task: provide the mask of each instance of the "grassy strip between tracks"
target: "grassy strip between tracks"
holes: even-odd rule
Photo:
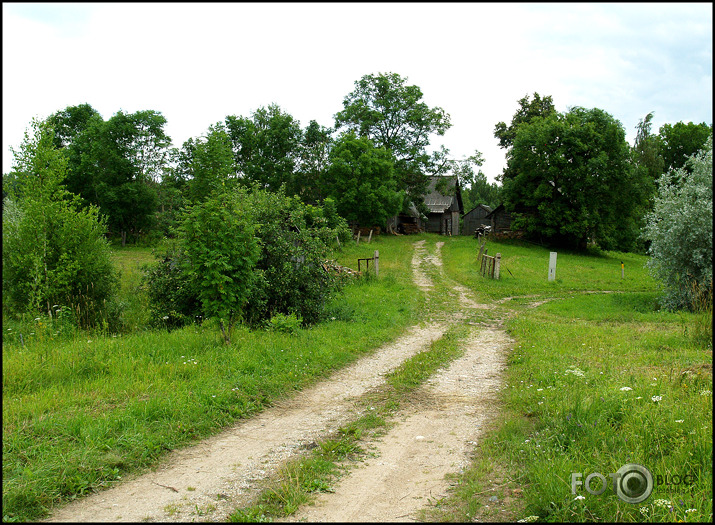
[[[369,451],[365,448],[370,439],[382,434],[391,426],[390,421],[400,407],[400,402],[416,390],[429,376],[464,353],[460,343],[469,333],[469,327],[457,324],[446,331],[443,337],[431,343],[430,347],[408,359],[386,377],[386,385],[378,390],[367,395],[361,400],[364,414],[358,419],[340,428],[335,435],[319,443],[308,453],[286,463],[267,485],[255,502],[251,506],[239,509],[230,515],[229,522],[260,522],[291,515],[301,506],[309,502],[320,492],[333,492],[332,486],[349,467],[350,463],[368,456]]]

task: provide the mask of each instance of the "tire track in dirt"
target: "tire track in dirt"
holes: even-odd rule
[[[356,399],[384,382],[384,375],[441,337],[449,327],[464,316],[412,327],[401,337],[319,383],[235,426],[198,444],[173,452],[152,472],[129,479],[111,488],[75,501],[57,510],[46,522],[223,521],[237,508],[250,504],[265,479],[275,472],[284,461],[310,447],[318,440],[359,416]],[[333,500],[341,512],[333,515],[327,513],[327,504],[298,512],[312,512],[310,521],[414,521],[414,515],[429,499],[445,492],[448,486],[443,474],[457,471],[466,463],[470,444],[478,438],[481,427],[489,418],[492,395],[497,391],[504,347],[508,342],[500,330],[474,328],[465,345],[465,355],[432,378],[420,389],[418,405],[408,407],[400,415],[402,421],[391,430],[378,445],[380,455],[343,480]],[[428,294],[434,285],[428,275],[430,264],[441,271],[441,243],[437,243],[435,253],[429,254],[422,240],[414,243],[412,264],[414,282]],[[483,308],[471,298],[468,290],[454,286],[463,308]]]

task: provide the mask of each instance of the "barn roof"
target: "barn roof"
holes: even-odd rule
[[[461,194],[458,185],[454,195],[444,195],[436,191],[436,186],[439,181],[446,179],[447,187],[451,190],[457,185],[457,181],[456,177],[446,177],[432,176],[427,189],[427,193],[424,198],[424,203],[432,213],[444,213],[453,203],[455,198],[457,198],[459,207],[461,210]]]

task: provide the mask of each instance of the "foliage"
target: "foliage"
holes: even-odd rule
[[[703,150],[690,157],[684,167],[672,170],[662,176],[657,183],[659,187],[654,209],[648,216],[643,235],[650,242],[648,266],[655,277],[663,283],[663,305],[668,308],[693,308],[700,302],[703,294],[712,293],[713,209],[712,141],[709,136]]]
[[[13,169],[17,182],[10,190],[3,206],[3,307],[18,312],[47,312],[51,318],[58,308],[70,307],[78,324],[85,327],[97,324],[104,316],[106,303],[116,291],[117,277],[113,271],[108,244],[105,239],[106,223],[99,215],[96,207],[81,208],[77,197],[67,192],[63,185],[67,163],[65,156],[55,147],[52,128],[47,123],[32,120],[32,133],[27,132],[19,150],[12,150],[15,157]]]
[[[154,324],[172,327],[181,326],[200,316],[221,318],[220,327],[241,318],[255,326],[278,314],[298,316],[306,324],[316,323],[325,316],[326,303],[339,288],[340,281],[326,272],[322,265],[337,242],[345,243],[351,236],[346,223],[338,214],[334,201],[326,198],[323,208],[302,203],[298,197],[289,197],[281,190],[274,193],[254,187],[250,188],[241,187],[212,196],[200,205],[194,206],[183,221],[182,232],[177,244],[171,246],[156,266],[147,269],[146,283],[150,294]]]
[[[430,107],[422,101],[423,93],[417,85],[406,85],[407,79],[396,73],[367,74],[356,82],[354,90],[343,99],[343,109],[335,115],[335,127],[355,132],[358,136],[370,139],[376,147],[384,147],[391,152],[395,160],[395,168],[399,184],[397,189],[406,191],[407,196],[415,203],[423,204],[423,197],[428,185],[428,175],[438,175],[442,173],[444,161],[448,152],[443,147],[430,155],[426,150],[432,134],[442,136],[451,127],[450,116],[440,107]]]
[[[294,314],[302,319],[304,324],[313,324],[325,318],[327,303],[342,284],[339,278],[327,272],[323,267],[338,237],[345,241],[351,237],[346,223],[329,208],[327,214],[318,206],[305,205],[299,198],[286,195],[284,191],[270,192],[253,187],[250,191],[242,190],[235,192],[234,197],[251,215],[258,226],[256,233],[262,247],[261,254],[256,266],[257,282],[246,310],[246,321],[255,325],[278,314]]]
[[[637,235],[637,213],[647,198],[642,172],[633,170],[630,162],[630,150],[621,124],[606,112],[597,108],[587,110],[577,107],[564,114],[552,113],[545,117],[537,117],[517,128],[513,146],[507,154],[508,169],[504,173],[503,193],[505,208],[514,214],[513,228],[522,229],[530,236],[544,239],[551,243],[585,249],[588,242],[595,242],[604,249],[628,251],[633,248]]]
[[[647,171],[649,180],[656,181],[663,174],[664,161],[660,151],[661,147],[661,142],[658,136],[651,133],[651,124],[654,112],[650,112],[636,127],[637,131],[633,149],[634,157],[634,162],[639,169],[643,169]]]
[[[150,324],[155,327],[177,328],[202,319],[201,303],[196,285],[188,272],[183,270],[190,265],[185,251],[178,241],[172,241],[156,263],[144,265],[142,283],[148,295],[150,308]]]
[[[195,288],[205,317],[217,319],[225,342],[230,344],[230,334],[234,323],[241,318],[256,278],[254,270],[260,255],[260,246],[254,235],[256,225],[247,209],[228,192],[213,194],[202,203],[189,208],[180,228],[182,245],[186,253],[188,277]]]
[[[339,213],[351,223],[356,223],[364,227],[375,226],[384,227],[388,219],[398,213],[402,207],[405,192],[398,190],[393,160],[389,151],[382,147],[375,147],[371,141],[364,137],[359,138],[352,132],[347,132],[339,137],[330,152],[330,163],[327,168],[322,186],[323,194],[334,199]]]
[[[188,197],[191,202],[198,203],[205,201],[213,191],[224,192],[236,183],[232,144],[231,140],[224,126],[220,123],[210,127],[205,139],[200,138],[185,145],[185,150],[191,154],[190,167],[190,179],[188,183]]]
[[[236,168],[239,178],[249,184],[257,183],[260,188],[276,191],[283,185],[287,194],[292,195],[301,193],[300,185],[296,180],[295,172],[300,155],[302,134],[299,123],[289,114],[285,112],[276,104],[271,104],[267,108],[261,107],[252,113],[251,118],[231,116],[227,116],[225,120],[227,132],[232,142]]]
[[[69,106],[63,110],[57,112],[48,117],[47,121],[54,130],[55,134],[53,143],[59,149],[70,146],[77,135],[84,131],[87,127],[91,118],[96,116],[100,116],[98,111],[93,108],[90,104],[86,103],[76,106]]]
[[[660,149],[664,162],[664,166],[666,170],[683,168],[689,173],[689,168],[686,160],[704,147],[708,137],[712,137],[713,133],[712,125],[708,125],[704,122],[699,124],[678,122],[675,124],[665,124],[659,129]]]
[[[331,134],[332,130],[319,125],[315,120],[311,120],[304,132],[300,150],[300,156],[297,173],[297,179],[300,195],[305,203],[320,203],[326,197],[321,183],[325,177],[325,172],[329,163],[329,154],[333,141]]]
[[[537,117],[546,117],[556,113],[555,107],[551,96],[546,96],[542,98],[536,91],[533,95],[533,100],[529,100],[528,94],[518,101],[519,107],[513,117],[510,125],[508,127],[504,122],[500,122],[495,125],[494,135],[499,141],[500,147],[508,150],[513,146],[517,131],[521,125],[529,123]]]
[[[70,145],[65,149],[69,160],[67,182],[68,189],[83,198],[85,202],[96,205],[107,218],[110,231],[122,233],[122,245],[126,240],[126,233],[131,232],[136,235],[151,228],[157,201],[156,191],[154,185],[160,177],[167,159],[170,139],[163,130],[167,120],[158,111],[146,110],[130,114],[120,111],[105,122],[98,114],[91,115],[82,131],[75,135]]]

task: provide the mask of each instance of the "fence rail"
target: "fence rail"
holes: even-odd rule
[[[500,269],[501,255],[499,252],[494,256],[487,255],[487,249],[482,253],[480,248],[480,272],[482,276],[489,277],[493,279],[500,279]]]

